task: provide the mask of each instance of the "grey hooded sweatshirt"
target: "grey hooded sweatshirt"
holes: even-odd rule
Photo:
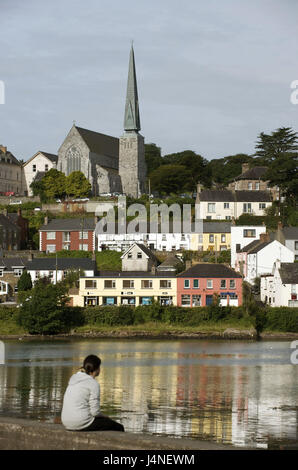
[[[70,378],[68,386],[64,395],[62,412],[61,417],[62,424],[69,430],[80,430],[90,425],[94,420],[96,416],[100,416],[100,388],[99,384],[92,376],[80,371],[75,374]]]

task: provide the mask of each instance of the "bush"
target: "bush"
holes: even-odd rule
[[[266,318],[265,327],[267,330],[287,332],[298,332],[298,308],[284,307],[270,307],[266,309]]]
[[[148,322],[155,321],[159,321],[161,320],[161,316],[162,308],[157,302],[154,302],[150,305],[141,305],[136,307],[134,311],[134,323],[137,324],[142,324]]]
[[[122,325],[129,325],[134,323],[134,316],[133,307],[124,305],[120,306],[107,306],[89,307],[84,309],[84,313],[85,323],[92,325],[107,325],[111,326]]]

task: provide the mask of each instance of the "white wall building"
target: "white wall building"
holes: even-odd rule
[[[270,241],[269,234],[260,234],[260,240],[256,240],[243,248],[236,254],[235,270],[243,274],[245,280],[252,284],[254,283],[255,278],[259,277],[263,274],[272,273],[273,266],[277,259],[284,263],[292,263],[294,260],[294,253],[277,240]]]
[[[30,273],[33,285],[37,279],[44,277],[49,277],[54,284],[64,279],[67,274],[72,271],[76,270],[80,270],[83,276],[94,276],[96,272],[96,261],[89,258],[60,258],[34,258],[26,263],[26,270]]]
[[[272,274],[264,275],[261,276],[261,300],[266,303],[274,307],[286,306],[289,307],[298,307],[298,263],[281,263],[278,259],[274,264]]]
[[[56,167],[58,156],[48,153],[39,151],[23,164],[23,168],[25,181],[26,185],[25,189],[29,197],[33,195],[32,189],[29,187],[39,173],[39,177],[43,177],[47,171],[51,169]]]
[[[233,269],[235,267],[236,259],[236,255],[237,251],[241,249],[253,241],[259,240],[261,233],[266,233],[266,227],[262,225],[260,226],[248,226],[250,225],[243,226],[239,226],[231,225],[231,265]]]
[[[271,196],[269,191],[255,191],[245,190],[241,191],[223,190],[203,190],[198,192],[196,202],[199,206],[199,215],[201,219],[208,220],[230,220],[233,218],[237,219],[243,214],[250,214],[263,217],[265,209],[271,206],[272,202]]]

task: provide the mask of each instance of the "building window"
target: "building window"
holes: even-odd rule
[[[0,269],[0,277],[3,277],[3,269]]]
[[[208,203],[208,213],[215,213],[215,203]]]
[[[166,235],[164,234],[162,234],[162,241],[166,241]]]
[[[32,169],[33,172],[36,172],[36,164],[33,164]]]
[[[199,288],[199,280],[198,279],[194,279],[193,282],[193,288]]]
[[[190,282],[187,278],[185,281],[184,279],[184,288],[190,288]]]
[[[295,241],[295,250],[298,250],[298,241]]]
[[[255,190],[260,190],[260,184],[261,183],[257,182],[255,184]]]
[[[127,257],[128,259],[132,259],[132,253],[128,253]]]
[[[226,289],[226,280],[221,280],[220,287],[222,289]]]
[[[192,306],[194,307],[201,306],[201,295],[193,295],[192,298]]]
[[[224,243],[226,242],[226,235],[225,234],[221,234],[221,242]]]
[[[203,242],[203,234],[199,234],[198,239],[198,243],[202,244]]]
[[[123,284],[122,282],[123,288],[134,288],[134,280],[123,280]]]
[[[236,281],[234,280],[230,280],[230,289],[235,289],[236,287]]]
[[[15,269],[14,270],[14,275],[18,277],[20,277],[22,275],[23,271],[23,269],[17,268]]]
[[[243,237],[248,238],[255,238],[256,236],[256,230],[254,229],[244,229],[243,232]]]
[[[88,240],[88,231],[82,231],[84,232],[80,232],[80,239],[83,239],[87,240],[86,239]]]
[[[63,232],[63,241],[66,242],[70,242],[70,232]]]
[[[171,288],[171,280],[160,280],[160,288],[162,289],[167,288]]]
[[[213,287],[213,280],[207,280],[207,289],[212,289]]]
[[[141,284],[142,289],[148,289],[153,287],[153,283],[152,280],[143,280],[142,279]]]
[[[104,283],[104,288],[107,289],[112,289],[116,288],[116,281],[114,280],[105,280]]]
[[[244,203],[243,206],[243,212],[246,213],[251,213],[252,211],[251,207],[251,203]]]
[[[139,252],[137,254],[137,259],[142,259],[142,254],[143,253]]]
[[[52,279],[54,278],[54,272],[53,271],[49,271],[49,278]]]
[[[89,280],[85,280],[85,289],[92,288],[96,288],[97,286],[97,281],[92,279],[87,279]]]
[[[46,232],[46,239],[48,240],[52,240],[56,239],[56,232]]]
[[[248,185],[248,190],[252,190],[253,188],[253,186],[251,182],[249,182]]]
[[[224,209],[229,209],[229,203],[224,203]]]
[[[45,164],[45,172],[49,171],[48,170],[48,164]]]
[[[227,220],[231,220],[231,216],[225,216],[226,221]]]
[[[214,243],[214,235],[213,234],[209,234],[209,243]]]
[[[183,307],[190,307],[191,303],[191,296],[189,295],[182,295],[181,298],[181,303]]]
[[[79,244],[79,250],[86,251],[88,251],[88,244]]]
[[[266,209],[266,203],[259,203],[259,210],[263,210]]]

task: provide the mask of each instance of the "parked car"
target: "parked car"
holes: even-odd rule
[[[77,199],[73,199],[72,202],[85,202],[89,201],[89,198],[83,198],[79,199],[81,198],[75,198]]]
[[[99,196],[106,197],[110,197],[113,195],[110,193],[102,193],[100,194],[99,195]]]
[[[15,205],[22,204],[22,201],[10,201],[9,205],[10,204],[11,205]]]
[[[36,207],[35,206],[34,211],[41,211],[41,208],[40,207]]]

